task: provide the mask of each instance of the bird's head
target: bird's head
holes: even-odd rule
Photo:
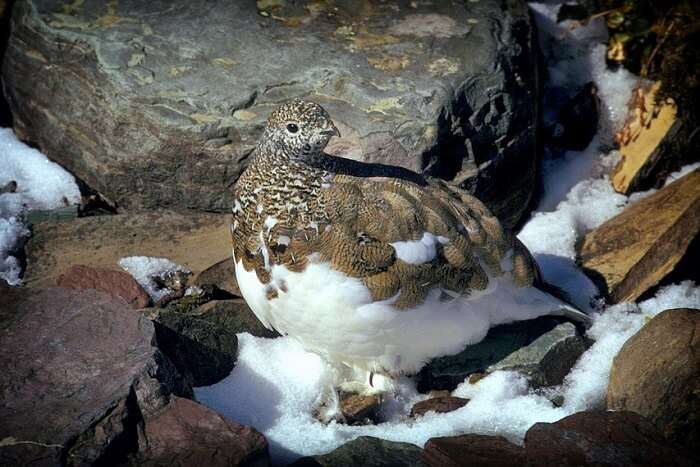
[[[323,107],[313,102],[296,99],[282,105],[270,114],[263,137],[267,144],[271,144],[286,155],[290,157],[302,159],[311,155],[321,153],[328,143],[332,136],[340,136],[340,133]]]

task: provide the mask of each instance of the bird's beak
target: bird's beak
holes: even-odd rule
[[[331,123],[329,128],[327,128],[321,131],[321,134],[334,136],[341,137],[341,135],[339,131],[336,126],[332,123]]]

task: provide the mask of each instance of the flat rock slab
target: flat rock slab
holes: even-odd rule
[[[459,409],[468,404],[469,400],[464,398],[449,396],[440,396],[420,401],[413,405],[410,414],[411,417],[422,416],[429,412],[442,413],[448,413]]]
[[[484,466],[493,467],[507,467],[524,465],[524,449],[508,441],[504,437],[472,434],[458,436],[431,438],[425,445],[423,459],[430,467]]]
[[[123,456],[136,449],[137,425],[140,418],[156,411],[166,404],[171,393],[190,394],[192,390],[183,381],[170,361],[153,345],[154,328],[152,323],[133,311],[125,301],[95,290],[28,289],[0,296],[0,307],[3,311],[0,326],[0,392],[3,396],[0,406],[0,457],[3,465],[57,465],[59,458],[69,458],[72,463],[82,465],[102,461],[116,449]]]
[[[346,466],[387,467],[425,467],[426,465],[421,458],[422,450],[413,444],[394,442],[366,436],[363,436],[349,442],[327,454],[303,458],[291,464],[295,467],[316,467],[321,466],[325,467]]]
[[[553,330],[559,323],[556,319],[545,317],[533,320],[498,326],[489,330],[487,336],[480,342],[474,345],[468,346],[461,352],[455,355],[437,358],[428,363],[419,373],[417,379],[418,391],[427,392],[431,390],[453,390],[472,374],[485,372],[490,367],[505,359],[515,352],[529,345],[545,334]]]
[[[121,269],[118,263],[120,258],[130,256],[144,256],[165,257],[197,274],[230,255],[231,247],[228,215],[191,212],[155,211],[143,213],[80,218],[69,221],[48,221],[34,226],[32,236],[26,247],[28,265],[22,282],[31,287],[53,286],[58,277],[71,265],[78,264],[111,269]]]
[[[361,160],[394,164],[451,179],[476,192],[509,226],[519,219],[529,203],[535,180],[535,138],[538,106],[536,53],[527,5],[524,1],[434,2],[266,2],[157,1],[153,2],[91,0],[71,4],[58,0],[23,0],[14,6],[12,33],[1,72],[17,131],[114,203],[129,208],[183,207],[222,211],[231,208],[231,186],[239,176],[271,110],[283,100],[304,96],[325,106],[344,134],[328,151]]]
[[[696,170],[665,187],[652,195],[639,201],[585,236],[580,253],[580,262],[585,271],[614,302],[633,301],[662,280],[683,258],[690,244],[700,231],[700,170]]]
[[[627,341],[613,361],[607,395],[608,409],[634,411],[644,416],[654,423],[664,435],[696,452],[700,452],[700,310],[675,309],[662,312],[649,321],[640,331]]]
[[[530,344],[514,352],[488,368],[488,373],[499,370],[508,371],[519,371],[528,377],[531,387],[536,388],[544,386],[553,386],[561,384],[580,356],[584,353],[588,346],[586,341],[578,332],[574,324],[566,322],[558,325],[550,331],[540,336]]]
[[[249,466],[261,467],[270,466],[268,444],[263,435],[253,428],[245,426],[229,420],[194,401],[174,396],[168,405],[159,412],[150,417],[146,418],[144,426],[144,447],[137,457],[139,466],[158,466],[187,467],[194,466],[219,467]]]

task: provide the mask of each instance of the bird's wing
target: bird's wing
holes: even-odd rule
[[[374,300],[394,299],[393,304],[397,309],[410,309],[421,303],[430,291],[438,288],[445,292],[445,298],[464,296],[487,287],[491,278],[511,273],[514,284],[521,286],[531,286],[538,276],[536,266],[529,253],[515,237],[503,230],[498,220],[475,198],[439,180],[429,180],[425,187],[404,180],[384,178],[364,178],[336,175],[322,194],[320,205],[324,215],[303,223],[304,228],[279,225],[273,227],[270,238],[270,248],[276,263],[281,263],[293,270],[303,270],[310,255],[317,254],[335,269],[349,276],[360,278],[370,291]]]

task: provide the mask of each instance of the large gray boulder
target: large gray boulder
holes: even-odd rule
[[[87,1],[70,4],[57,0],[18,0],[13,12],[12,32],[2,70],[4,89],[13,112],[15,130],[115,204],[127,208],[185,207],[221,211],[231,206],[230,189],[244,167],[269,112],[283,100],[303,96],[325,105],[344,135],[329,148],[329,152],[361,160],[401,165],[421,172],[450,179],[477,193],[509,226],[520,218],[531,198],[535,175],[535,134],[537,118],[537,72],[532,30],[525,2],[485,0],[474,2],[287,2],[279,0],[229,2],[217,1]]]

